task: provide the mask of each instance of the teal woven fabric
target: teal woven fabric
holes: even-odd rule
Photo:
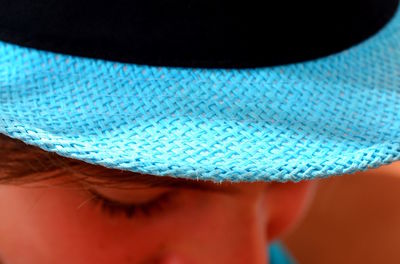
[[[218,181],[296,181],[363,170],[400,159],[400,12],[376,35],[362,43],[345,51],[318,60],[282,66],[247,69],[203,69],[156,67],[111,62],[45,52],[0,42],[0,133],[61,155],[108,167],[149,174]]]

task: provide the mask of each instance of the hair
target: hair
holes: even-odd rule
[[[52,152],[45,151],[38,147],[27,144],[20,140],[11,138],[0,133],[0,184],[19,185],[33,183],[58,178],[64,178],[59,184],[67,184],[71,182],[84,180],[85,182],[90,184],[117,188],[129,188],[129,184],[132,183],[132,178],[135,177],[136,182],[156,186],[165,182],[178,184],[183,181],[195,181],[197,180],[175,178],[168,176],[158,177],[157,183],[153,183],[153,178],[148,175],[124,170],[109,168],[99,165],[92,164],[76,159],[64,157]]]
[[[144,175],[128,171],[108,168],[98,165],[91,164],[78,160],[61,156],[55,153],[46,151],[34,146],[27,144],[20,140],[11,138],[0,133],[0,184],[10,184],[17,185],[36,182],[55,178],[73,174],[78,179],[90,180],[94,183],[104,185],[117,185],[128,181],[132,177],[144,177]],[[95,175],[95,181],[93,181],[92,176]],[[113,177],[109,177],[112,173]]]

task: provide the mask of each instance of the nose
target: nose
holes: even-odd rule
[[[225,221],[211,230],[204,231],[205,237],[203,241],[193,241],[193,245],[196,245],[196,252],[192,254],[184,251],[171,253],[164,255],[157,264],[197,264],[201,263],[216,264],[264,264],[268,263],[267,246],[267,239],[266,235],[267,225],[264,220],[264,212],[255,208],[243,208],[242,210],[236,211],[237,215],[233,218],[227,215]]]
[[[198,263],[214,263],[245,264],[264,264],[268,263],[267,258],[267,240],[268,218],[265,191],[265,187],[261,188],[248,188],[249,192],[240,196],[235,197],[231,203],[219,211],[219,216],[214,217],[213,227],[210,231],[210,225],[204,227],[204,231],[208,236],[208,245],[202,245],[205,255],[211,252],[215,252],[213,259],[208,259],[204,262]]]
[[[267,230],[268,226],[267,221],[267,212],[262,195],[261,195],[252,203],[250,203],[242,208],[237,219],[236,228],[236,234],[235,238],[236,242],[234,255],[236,260],[232,263],[246,263],[263,264],[267,263]]]
[[[267,264],[267,247],[268,213],[266,205],[265,192],[265,188],[242,188],[239,194],[231,195],[217,195],[208,201],[203,210],[201,206],[197,207],[196,213],[196,217],[192,217],[190,222],[184,222],[176,228],[174,234],[181,234],[179,242],[175,241],[174,245],[168,245],[168,249],[157,263],[164,264],[196,264],[200,263],[217,264],[225,263],[234,264]]]

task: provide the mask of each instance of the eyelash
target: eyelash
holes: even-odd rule
[[[149,201],[144,203],[132,204],[126,204],[116,201],[111,200],[102,196],[102,195],[97,192],[93,190],[89,190],[90,194],[94,197],[90,200],[96,205],[101,207],[101,211],[113,217],[121,214],[128,218],[132,218],[139,215],[147,217],[151,216],[155,213],[161,212],[164,208],[165,205],[169,202],[171,197],[173,196],[173,192],[167,192]]]

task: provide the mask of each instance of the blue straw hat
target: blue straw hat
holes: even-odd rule
[[[344,50],[322,57],[300,62],[262,67],[217,68],[147,65],[71,55],[0,41],[0,133],[61,155],[108,167],[153,175],[217,181],[297,181],[353,172],[400,160],[400,11],[396,11],[392,18],[372,36]]]

